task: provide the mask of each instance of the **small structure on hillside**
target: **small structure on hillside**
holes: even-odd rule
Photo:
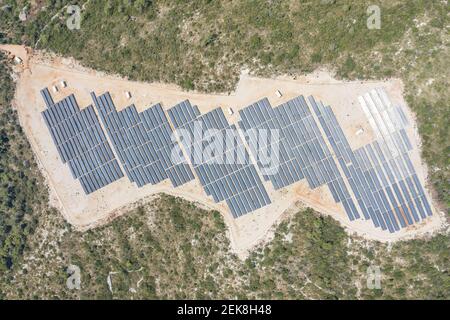
[[[132,97],[130,92],[129,91],[125,91],[125,95],[127,99],[130,99]]]
[[[27,19],[27,9],[25,6],[19,14],[19,20],[23,22],[25,22]]]
[[[234,113],[233,109],[230,107],[228,109],[228,113],[229,115],[233,115]]]
[[[280,90],[277,90],[275,93],[278,98],[281,98],[282,96],[282,92],[281,94]]]

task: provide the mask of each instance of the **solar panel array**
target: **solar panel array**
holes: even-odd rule
[[[235,127],[229,125],[220,107],[202,115],[196,106],[192,106],[187,100],[168,110],[168,114],[177,132],[189,133],[189,137],[182,138],[182,143],[192,165],[206,193],[211,196],[216,203],[225,200],[232,214],[236,218],[267,205],[271,202],[254,165],[250,161],[249,156]],[[220,141],[220,145],[224,147],[218,153],[206,156],[205,150],[216,141]]]
[[[381,88],[376,88],[358,98],[362,109],[364,112],[376,136],[376,139],[380,141],[383,140],[386,144],[392,154],[396,156],[398,151],[403,153],[412,150],[412,146],[407,136],[404,128],[409,124],[405,114],[400,106],[395,107],[391,102],[385,91]]]
[[[104,134],[92,105],[80,110],[73,94],[56,103],[55,104],[47,88],[40,91],[47,107],[48,108],[41,113],[49,130],[53,141],[63,162],[67,163],[74,178],[79,180],[84,191],[87,195],[123,177],[123,174]]]
[[[314,110],[343,171],[361,211],[365,219],[371,219],[375,227],[393,232],[419,221],[432,214],[431,209],[407,151],[412,149],[404,129],[400,139],[390,139],[389,143],[382,139],[352,151],[350,146],[331,108],[317,101],[312,96],[308,98]]]
[[[116,152],[130,181],[135,182],[139,188],[149,183],[156,184],[169,178],[174,188],[194,179],[193,173],[182,155],[177,163],[171,156],[172,149],[177,145],[176,140],[172,141],[172,130],[165,114],[160,104],[155,105],[139,113],[133,104],[118,112],[108,91],[97,98],[93,92],[91,95],[101,119]]]
[[[375,89],[358,98],[376,137],[376,141],[353,151],[330,106],[325,106],[311,96],[306,100],[302,95],[272,109],[267,97],[241,110],[239,126],[246,134],[246,141],[264,180],[270,181],[276,190],[305,179],[311,189],[327,185],[336,203],[341,203],[350,220],[364,218],[372,221],[375,227],[394,232],[432,216],[432,209],[409,156],[412,146],[405,129],[409,122],[401,107],[393,105],[383,89]],[[190,162],[205,191],[216,202],[225,201],[235,218],[270,204],[270,199],[259,175],[235,126],[229,124],[220,107],[202,115],[187,99],[168,110],[169,117],[178,134]],[[178,160],[171,155],[174,149],[179,149],[178,142],[172,135],[172,129],[161,105],[157,104],[139,113],[133,104],[118,112],[108,92],[100,96],[91,95],[104,127],[129,179],[140,187],[150,183],[154,185],[168,178],[175,188],[195,178],[182,152],[178,154]],[[92,105],[80,110],[73,94],[55,103],[46,87],[41,93],[47,107],[42,114],[63,163],[67,163],[74,178],[79,180],[85,193],[89,194],[122,177],[123,173],[108,142]],[[267,136],[262,141],[257,132],[266,132]],[[320,124],[320,129],[309,107],[311,106]],[[267,167],[275,165],[275,170]],[[328,142],[323,137],[322,130]]]
[[[275,174],[262,175],[265,180],[270,180],[276,190],[282,188],[306,178],[311,189],[327,184],[336,202],[342,202],[349,219],[359,218],[359,214],[334,160],[330,151],[327,146],[306,102],[303,96],[299,96],[275,108],[272,107],[266,98],[238,111],[240,116],[239,127],[245,131],[265,129],[269,131],[277,129],[279,133],[279,141],[272,141],[265,146],[260,144],[257,140],[247,136],[247,142],[260,170],[265,171],[264,165],[260,161],[260,154],[267,154],[265,149],[271,148],[273,143],[277,143],[279,147],[278,170]]]

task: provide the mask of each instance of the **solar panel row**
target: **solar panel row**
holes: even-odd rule
[[[433,214],[432,212],[422,186],[418,178],[412,163],[407,153],[406,152],[398,156],[389,160],[389,164],[393,171],[396,172],[395,177],[391,177],[391,181],[394,186],[394,189],[397,190],[396,184],[400,186],[400,188],[403,192],[405,199],[408,204],[415,221],[418,222],[420,220],[417,214],[419,211],[419,214],[422,219]],[[414,184],[407,182],[414,180]],[[414,200],[416,207],[412,205]],[[407,188],[405,182],[406,180]],[[412,187],[415,186],[415,189]]]
[[[46,124],[63,163],[67,163],[74,179],[79,179],[81,186],[86,194],[91,193],[124,176],[108,143],[92,106],[91,105],[81,111],[73,95],[67,97],[55,104],[47,88],[40,91],[48,108],[41,113]]]
[[[172,140],[172,131],[161,105],[158,104],[139,113],[133,104],[118,112],[108,91],[106,93],[98,97],[93,93],[90,93],[103,123],[127,175],[131,181],[136,183],[139,188],[149,183],[156,184],[169,178],[174,188],[194,179],[192,172],[182,155],[177,163],[172,156],[172,150],[177,147],[177,142]]]
[[[327,183],[335,202],[342,202],[350,220],[359,219],[359,214],[337,167],[306,102],[303,96],[299,96],[273,109],[266,98],[238,111],[242,120],[239,123],[240,128],[248,132],[252,130],[266,130],[270,132],[276,129],[279,134],[279,140],[259,141],[251,137],[247,137],[247,142],[254,157],[257,161],[258,166],[261,170],[265,169],[263,164],[259,159],[262,152],[278,146],[279,154],[274,153],[275,161],[278,165],[278,170],[274,173],[263,175],[265,180],[270,180],[276,190],[282,188],[306,178],[311,190]]]
[[[403,109],[399,106],[397,106],[396,109],[398,115],[402,122],[403,126],[404,127],[405,127],[409,125],[409,122]]]
[[[192,165],[206,193],[211,196],[216,203],[225,200],[232,214],[236,218],[271,203],[270,199],[254,166],[249,160],[249,156],[238,134],[235,126],[230,126],[220,107],[205,114],[200,114],[198,108],[194,107],[186,100],[168,110],[169,117],[179,133],[183,129],[189,133],[191,139],[182,139],[184,148],[188,154]],[[214,156],[205,157],[205,149],[215,141],[221,141],[218,145],[223,146]],[[236,161],[226,162],[227,154]],[[235,140],[231,143],[226,144],[227,140]],[[241,155],[243,161],[236,160]]]
[[[331,108],[315,101],[312,96],[308,99],[332,148],[354,197],[350,193],[304,97],[300,96],[272,109],[268,99],[263,99],[239,111],[241,119],[238,126],[246,132],[245,138],[264,180],[271,182],[276,190],[306,178],[311,189],[327,184],[334,200],[342,204],[350,220],[361,218],[354,199],[366,219],[371,219],[375,226],[393,232],[424,219],[433,213],[408,154],[412,147],[404,129],[407,119],[402,110],[393,107],[384,91],[376,90],[360,99],[362,107],[377,135],[378,140],[359,149],[352,150]],[[206,193],[217,202],[225,201],[235,218],[271,203],[269,197],[235,126],[229,124],[220,108],[202,115],[197,107],[186,100],[171,108],[167,113],[176,130],[186,129],[191,139],[182,139],[182,143],[192,165]],[[174,149],[179,150],[177,141],[172,136],[172,130],[162,107],[158,104],[139,113],[133,104],[118,113],[110,95],[106,93],[98,97],[91,93],[97,110],[129,179],[140,187],[149,183],[155,184],[169,178],[175,188],[195,178],[182,153],[175,157],[172,153]],[[74,178],[79,180],[86,194],[90,193],[120,178],[123,174],[107,140],[92,106],[80,110],[73,94],[55,104],[47,88],[40,91],[47,107],[42,115],[63,162],[68,164]],[[210,146],[221,146],[219,152]],[[268,170],[267,166],[275,166],[275,170]]]
[[[364,147],[352,151],[348,142],[331,108],[315,101],[313,97],[308,98],[336,155],[361,211],[366,219],[371,219],[375,226],[393,232],[421,220],[432,213],[424,194],[418,194],[411,183],[405,184],[415,173],[414,169],[407,153],[411,146],[405,138],[400,138],[403,134],[396,131],[391,135],[396,141],[390,148],[385,140],[377,141]],[[424,207],[416,205],[423,203]],[[393,147],[395,152],[391,152]]]
[[[377,140],[385,142],[387,147],[394,156],[397,156],[397,149],[400,149],[400,152],[405,152],[411,150],[411,145],[405,133],[404,128],[409,124],[405,114],[400,106],[395,107],[389,98],[384,89],[380,88],[376,88],[358,98],[362,109],[368,119],[371,126],[375,133]]]
[[[47,108],[49,108],[54,105],[54,102],[48,89],[49,88],[45,88],[40,91],[45,103]]]

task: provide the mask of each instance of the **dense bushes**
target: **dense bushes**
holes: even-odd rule
[[[12,109],[11,102],[14,92],[14,84],[10,76],[11,71],[5,62],[5,56],[0,52],[0,270],[3,271],[14,268],[18,264],[27,245],[27,239],[34,231],[39,215],[43,213],[47,205],[47,197],[45,188],[34,161],[30,146],[18,123],[16,111]]]

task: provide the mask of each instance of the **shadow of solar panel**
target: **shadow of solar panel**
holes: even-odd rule
[[[74,179],[78,179],[85,193],[89,194],[109,184],[114,181],[124,176],[112,152],[108,142],[102,130],[98,119],[91,105],[81,110],[80,110],[73,94],[56,103],[55,104],[47,88],[40,91],[48,108],[41,113],[48,128],[53,141],[63,162],[68,164],[71,173]]]

